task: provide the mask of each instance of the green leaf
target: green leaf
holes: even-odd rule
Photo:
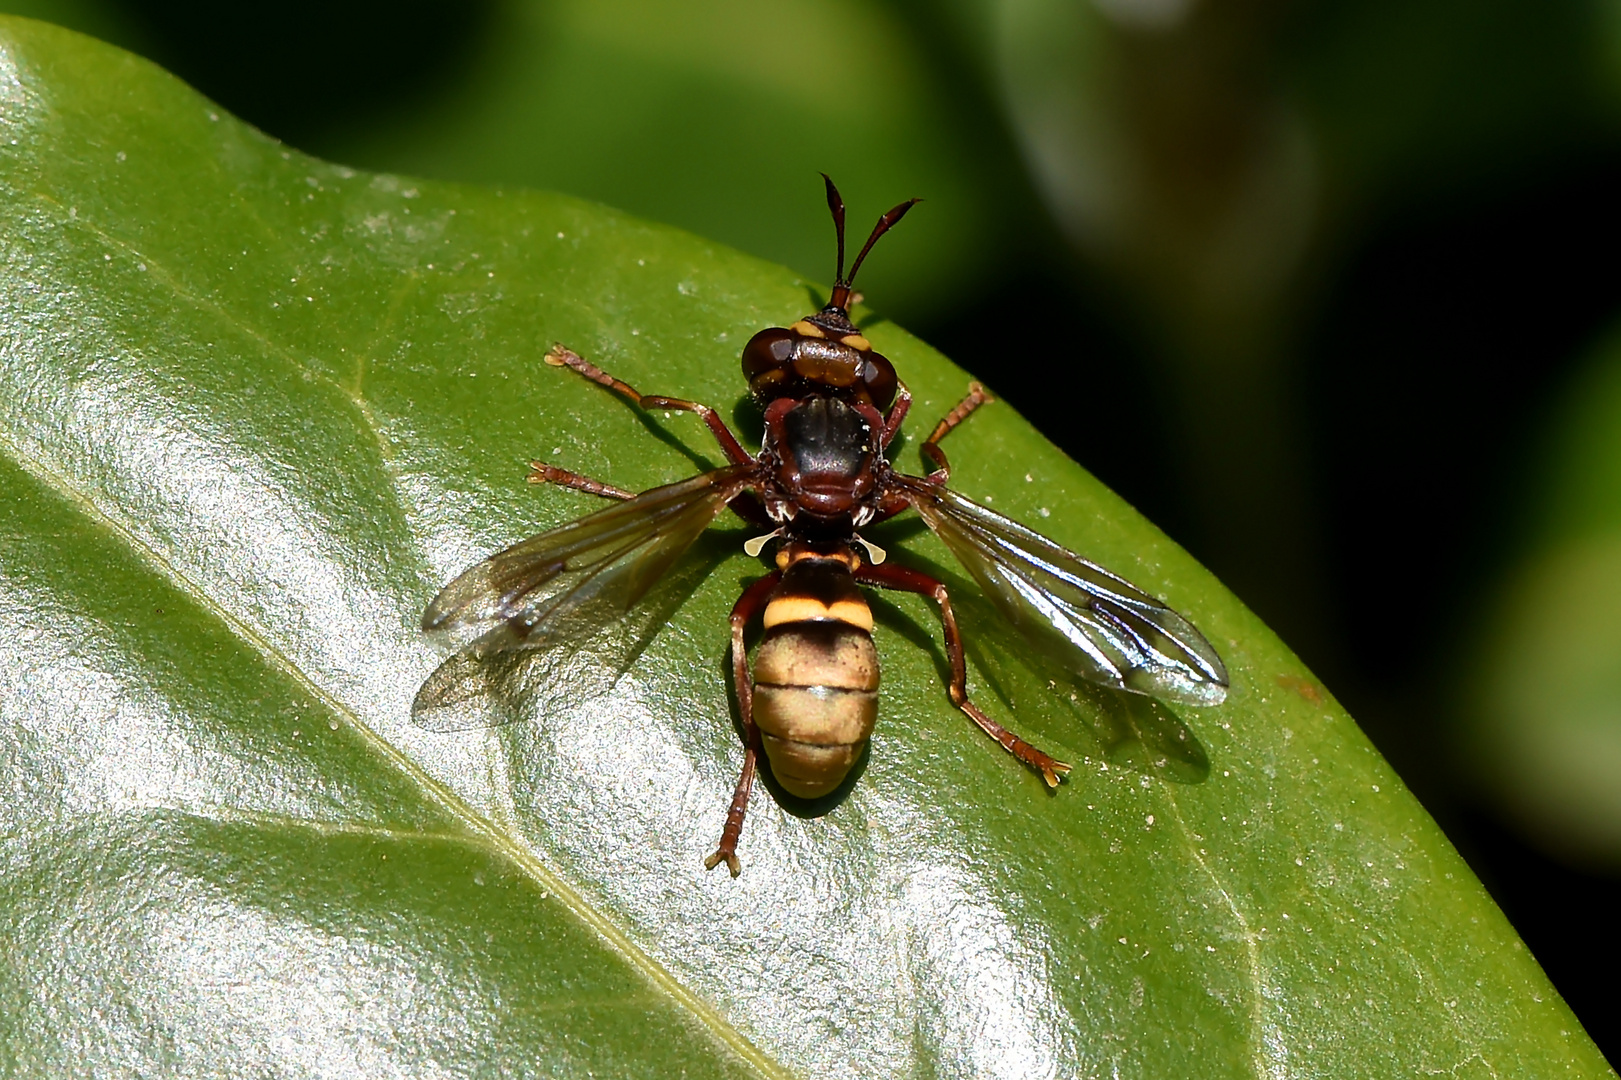
[[[864,774],[822,817],[759,790],[744,838],[742,878],[704,872],[740,760],[725,680],[726,611],[761,565],[738,552],[745,530],[721,524],[676,578],[667,619],[619,678],[590,648],[566,657],[534,723],[446,736],[410,724],[411,695],[444,656],[415,629],[423,604],[454,572],[505,543],[593,508],[588,496],[524,485],[524,460],[538,455],[634,489],[680,478],[718,455],[693,416],[641,416],[600,389],[538,360],[559,339],[644,389],[713,401],[748,428],[735,356],[752,330],[804,314],[818,290],[783,271],[687,235],[556,195],[420,183],[322,165],[250,131],[145,62],[40,23],[2,20],[0,40],[0,765],[8,790],[0,808],[0,1069],[26,1075],[519,1075],[1608,1076],[1607,1067],[1463,863],[1346,716],[1277,641],[1190,559],[1001,405],[984,409],[950,439],[960,487],[1164,595],[1208,633],[1234,674],[1226,706],[1145,713],[1044,683],[991,621],[978,619],[973,687],[987,709],[1077,768],[1056,794],[972,729],[945,699],[936,615],[915,596],[877,604],[885,679],[881,721]],[[919,427],[947,409],[967,385],[963,372],[892,325],[869,319],[870,335],[915,389]],[[883,536],[896,558],[944,568],[948,555],[912,525]]]

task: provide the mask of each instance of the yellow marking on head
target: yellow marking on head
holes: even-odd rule
[[[861,351],[870,351],[872,347],[870,341],[860,334],[850,334],[839,339],[842,344]]]
[[[801,319],[787,328],[803,336],[818,338],[826,338],[825,332],[820,328],[806,320]]]
[[[763,617],[763,624],[766,629],[785,623],[813,621],[836,621],[845,623],[870,632],[874,626],[870,608],[862,600],[840,600],[829,606],[814,598],[802,596],[785,596],[774,599],[768,604]]]

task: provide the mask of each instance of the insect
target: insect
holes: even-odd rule
[[[976,382],[920,447],[933,470],[923,477],[896,471],[886,454],[911,406],[910,391],[849,318],[853,280],[871,248],[918,200],[909,200],[883,214],[846,275],[844,200],[824,173],[838,247],[836,280],[826,307],[790,325],[758,331],[742,350],[742,370],[765,421],[761,451],[751,455],[714,410],[696,402],[642,393],[559,344],[545,356],[548,364],[573,370],[642,408],[695,412],[707,424],[728,461],[722,467],[639,495],[544,462],[531,462],[530,482],[556,484],[615,500],[616,504],[514,545],[465,571],[433,598],[422,618],[423,629],[475,631],[479,636],[453,659],[551,648],[626,615],[726,507],[765,532],[743,545],[751,557],[773,545],[770,571],[747,587],[731,611],[731,662],[744,742],[743,763],[718,846],[705,865],[740,871],[737,849],[761,753],[783,789],[812,799],[836,789],[859,758],[876,723],[879,664],[871,633],[874,620],[861,586],[923,594],[939,606],[950,667],[949,699],[980,728],[1054,788],[1070,767],[1008,731],[969,698],[964,648],[946,585],[926,573],[892,562],[858,530],[914,509],[1030,645],[1081,679],[1174,702],[1210,706],[1224,699],[1228,678],[1220,657],[1192,624],[1153,597],[1039,534],[952,491],[942,438],[991,398]],[[413,708],[420,724],[437,704],[429,677]],[[745,632],[758,616],[765,628],[750,671]]]

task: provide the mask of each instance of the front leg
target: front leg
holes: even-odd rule
[[[644,410],[669,409],[694,412],[700,416],[708,426],[730,462],[734,464],[753,464],[755,459],[744,449],[716,411],[707,405],[683,399],[641,394],[627,383],[612,376],[561,344],[556,344],[543,358],[550,366],[567,367],[595,382],[614,391]]]
[[[885,418],[881,440],[881,448],[888,449],[909,411],[912,398],[909,389],[904,382],[898,382],[896,398]]]
[[[935,470],[929,478],[943,484],[949,480],[950,466],[945,454],[938,444],[941,440],[980,406],[994,400],[982,384],[975,381],[970,383],[968,394],[941,420],[920,448],[921,453],[935,466]]]

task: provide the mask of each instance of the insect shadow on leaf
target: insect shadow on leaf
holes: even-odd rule
[[[732,419],[741,439],[748,444],[757,445],[762,441],[764,433],[764,422],[762,410],[749,394],[743,394],[733,406],[731,411]]]

